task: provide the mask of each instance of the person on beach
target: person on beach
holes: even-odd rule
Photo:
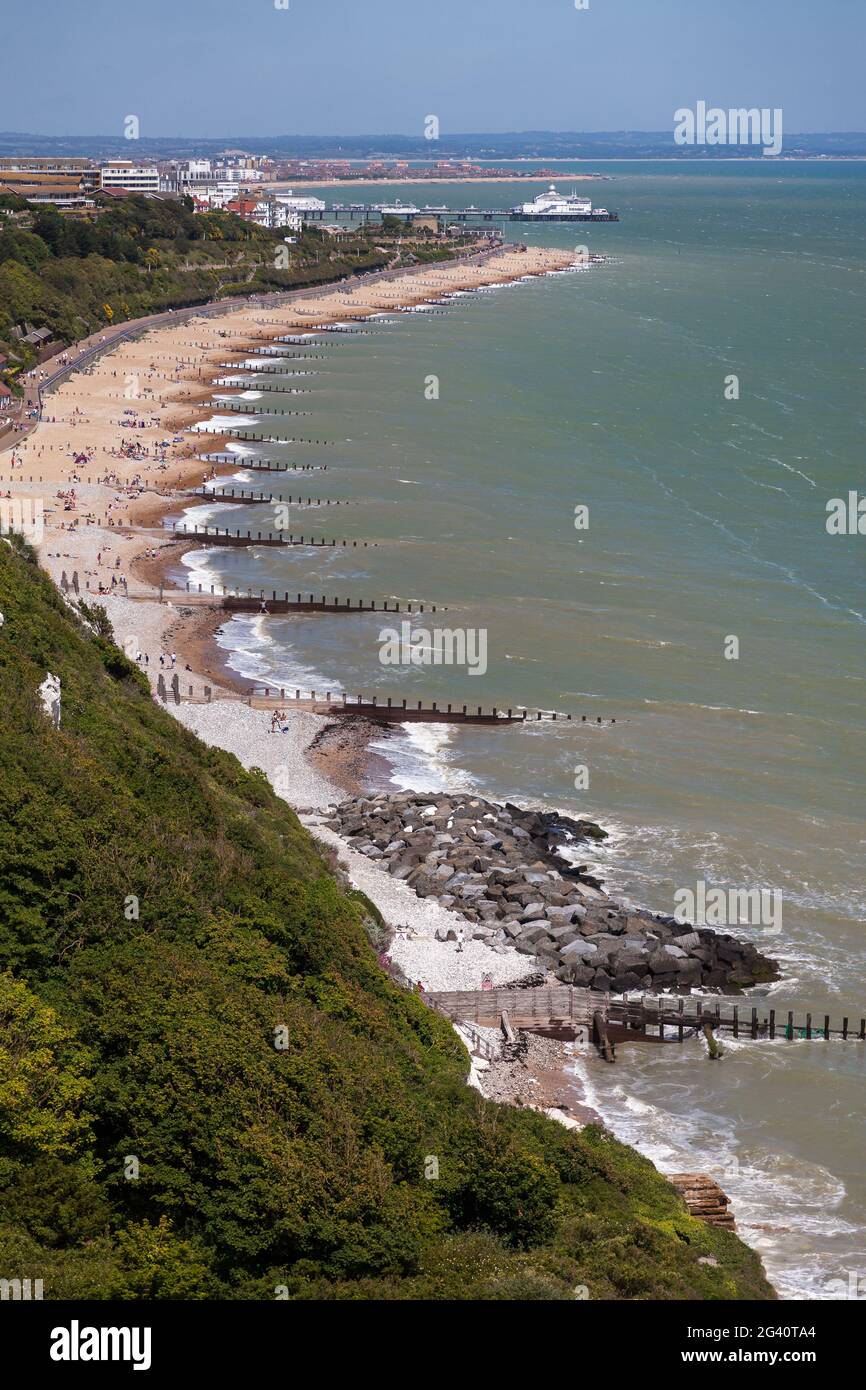
[[[461,926],[457,928],[456,935],[456,952],[462,952],[464,948],[465,933],[463,927]]]

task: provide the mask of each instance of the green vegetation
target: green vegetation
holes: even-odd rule
[[[88,218],[67,216],[48,206],[35,210],[18,197],[0,197],[0,212],[16,213],[17,221],[0,215],[0,349],[20,371],[35,361],[32,349],[13,334],[14,327],[50,328],[54,337],[67,345],[104,326],[171,308],[200,304],[217,298],[306,286],[342,278],[354,272],[420,260],[442,259],[453,253],[453,247],[430,240],[429,233],[407,239],[405,224],[396,219],[397,227],[358,226],[336,240],[321,228],[305,227],[294,245],[286,244],[284,230],[266,230],[227,212],[194,213],[188,199],[154,200],[135,194],[123,199],[103,199],[98,216]]]
[[[676,1193],[644,1159],[592,1126],[577,1135],[536,1113],[488,1103],[464,1084],[469,1059],[450,1025],[382,972],[364,929],[366,903],[344,891],[291,810],[231,756],[204,746],[152,700],[143,677],[107,637],[103,613],[72,613],[24,547],[0,541],[0,1125],[0,1278],[43,1278],[46,1298],[273,1298],[278,1287],[294,1298],[574,1299],[585,1285],[590,1298],[764,1298],[772,1296],[756,1256],[733,1236],[689,1217]],[[48,669],[62,678],[62,727],[50,727],[36,692]],[[439,1178],[425,1177],[431,1155],[438,1160]]]

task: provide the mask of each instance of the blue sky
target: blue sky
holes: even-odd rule
[[[422,133],[425,115],[438,115],[442,133],[519,130],[669,130],[675,109],[705,99],[710,105],[783,107],[785,131],[866,130],[866,99],[861,71],[866,44],[866,0],[589,0],[589,10],[576,10],[574,0],[288,0],[288,10],[270,0],[3,0],[0,129],[50,134],[122,134],[124,116],[139,115],[142,136]]]

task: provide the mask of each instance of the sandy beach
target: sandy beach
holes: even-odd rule
[[[542,182],[549,178],[550,174],[521,172],[512,174],[482,175],[440,175],[425,174],[420,177],[411,173],[399,177],[371,178],[291,179],[263,181],[256,184],[257,189],[286,191],[294,188],[314,189],[318,187],[340,187],[415,186],[428,183],[432,185],[456,185],[502,183],[513,183],[517,181]],[[578,182],[604,179],[609,176],[594,174],[569,174],[560,176],[571,182]]]
[[[501,282],[562,267],[572,258],[564,251],[507,246],[472,258],[380,276],[368,276],[296,297],[276,307],[240,306],[217,316],[195,316],[110,345],[83,370],[75,370],[45,396],[42,417],[36,430],[0,453],[0,494],[42,503],[45,529],[39,557],[57,583],[77,573],[81,595],[96,598],[121,594],[136,604],[134,609],[115,605],[118,641],[146,633],[147,670],[155,687],[161,652],[177,651],[179,667],[185,671],[184,694],[203,699],[205,684],[224,694],[238,689],[209,637],[222,620],[219,608],[178,603],[180,595],[166,599],[161,612],[146,611],[159,596],[164,569],[192,547],[169,538],[161,524],[163,516],[192,502],[183,494],[213,477],[233,473],[234,465],[211,465],[200,454],[222,451],[232,437],[210,432],[199,440],[196,428],[219,412],[212,385],[232,364],[243,362],[252,349],[269,345],[280,335],[417,305],[447,292]]]

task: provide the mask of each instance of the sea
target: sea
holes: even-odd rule
[[[759,990],[759,1005],[859,1024],[866,1011],[866,540],[855,524],[827,529],[831,513],[866,493],[864,357],[866,310],[866,164],[763,161],[559,163],[555,181],[588,196],[621,215],[618,224],[509,225],[510,239],[574,249],[580,268],[373,319],[363,333],[326,334],[286,349],[282,375],[260,378],[301,394],[248,393],[249,414],[213,418],[274,435],[274,444],[238,446],[237,485],[346,504],[290,504],[290,532],[349,540],[348,547],[198,551],[185,557],[190,582],[426,605],[412,620],[412,641],[429,654],[439,626],[471,633],[474,664],[386,664],[387,629],[404,619],[369,612],[282,618],[237,616],[219,637],[236,672],[274,686],[573,715],[500,728],[405,725],[375,741],[382,786],[473,791],[593,817],[611,833],[585,857],[615,894],[655,910],[672,912],[677,892],[697,886],[766,890],[780,906],[772,920],[742,920],[731,927],[781,963],[783,980]],[[722,1063],[709,1065],[702,1040],[673,1046],[621,1045],[616,1066],[588,1056],[575,1059],[589,1099],[615,1133],[668,1171],[708,1172],[729,1193],[741,1235],[762,1254],[770,1279],[785,1299],[866,1298],[866,1043],[782,1038],[725,1040]],[[412,185],[396,190],[404,203],[504,208],[536,196],[548,181]],[[266,510],[203,504],[191,519],[266,530]],[[321,470],[276,477],[244,470],[245,449]],[[378,189],[324,188],[327,201],[380,201]],[[258,417],[257,405],[306,411],[299,417]],[[586,250],[607,259],[587,267]]]

